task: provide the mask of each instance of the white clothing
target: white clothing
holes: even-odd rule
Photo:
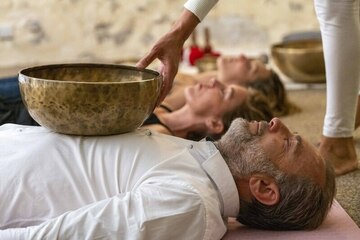
[[[196,142],[143,130],[120,135],[97,137],[89,137],[71,136],[54,133],[41,127],[7,124],[0,126],[0,230],[0,239],[157,239],[220,239],[226,231],[225,220],[238,214],[239,210],[239,200],[236,186],[229,169],[213,143],[205,141]]]
[[[210,10],[213,8],[218,1],[219,0],[188,0],[184,5],[185,8],[190,11],[197,16],[200,21],[202,21]]]
[[[354,129],[356,110],[360,80],[360,13],[359,0],[315,0],[315,7],[320,26],[322,37],[326,70],[327,88],[327,98],[326,113],[324,121],[323,135],[329,137],[352,137]]]

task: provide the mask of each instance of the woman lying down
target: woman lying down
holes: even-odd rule
[[[164,103],[155,109],[151,116],[143,123],[143,127],[163,133],[193,140],[197,140],[206,136],[210,136],[217,140],[228,128],[232,120],[239,117],[249,120],[264,120],[269,121],[273,117],[267,98],[261,93],[253,89],[247,88],[234,84],[225,85],[213,78],[211,81],[201,82],[188,86],[183,89],[177,89],[183,97],[183,104],[171,109],[164,104],[169,103],[166,98]]]
[[[290,101],[289,101],[285,87],[278,75],[259,59],[252,59],[242,55],[234,56],[219,57],[217,60],[217,70],[204,72],[197,74],[186,74],[180,73],[176,76],[172,90],[165,100],[163,104],[174,110],[183,105],[184,103],[184,98],[181,91],[178,89],[183,89],[189,85],[193,85],[199,82],[207,82],[214,78],[226,85],[233,84],[258,90],[266,96],[274,116],[283,116],[295,113],[300,111],[300,108]]]

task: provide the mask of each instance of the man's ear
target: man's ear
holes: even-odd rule
[[[223,132],[224,126],[224,125],[221,119],[219,118],[208,118],[205,120],[205,124],[207,128],[208,133],[215,134],[219,134]]]
[[[249,180],[249,188],[253,196],[254,197],[260,202],[265,205],[271,206],[276,204],[279,202],[280,198],[280,194],[278,186],[276,183],[274,178],[265,175],[259,174],[255,174],[257,175],[252,175]]]

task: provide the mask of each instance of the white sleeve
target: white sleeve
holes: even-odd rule
[[[71,240],[86,239],[139,239],[149,240],[154,239],[158,240],[167,239],[203,239],[206,226],[205,213],[201,198],[192,188],[182,183],[171,183],[161,184],[153,182],[149,182],[144,186],[140,187],[137,191],[124,193],[86,206],[82,208],[67,212],[55,218],[49,220],[39,225],[25,228],[15,228],[4,230],[0,230],[0,239],[67,239]]]
[[[200,21],[202,21],[208,13],[215,5],[218,1],[219,0],[188,0],[184,5],[185,8],[190,11],[198,17]]]

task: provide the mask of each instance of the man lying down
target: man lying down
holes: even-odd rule
[[[278,118],[268,122],[247,122],[242,119],[236,119],[226,134],[217,142],[205,141],[195,142],[153,132],[145,129],[126,134],[100,137],[81,137],[58,134],[39,127],[8,124],[0,126],[0,239],[188,239],[219,239],[226,233],[226,217],[236,217],[241,223],[257,228],[279,230],[314,229],[321,224],[331,206],[335,191],[334,175],[332,169],[309,143],[298,134],[293,134]]]

